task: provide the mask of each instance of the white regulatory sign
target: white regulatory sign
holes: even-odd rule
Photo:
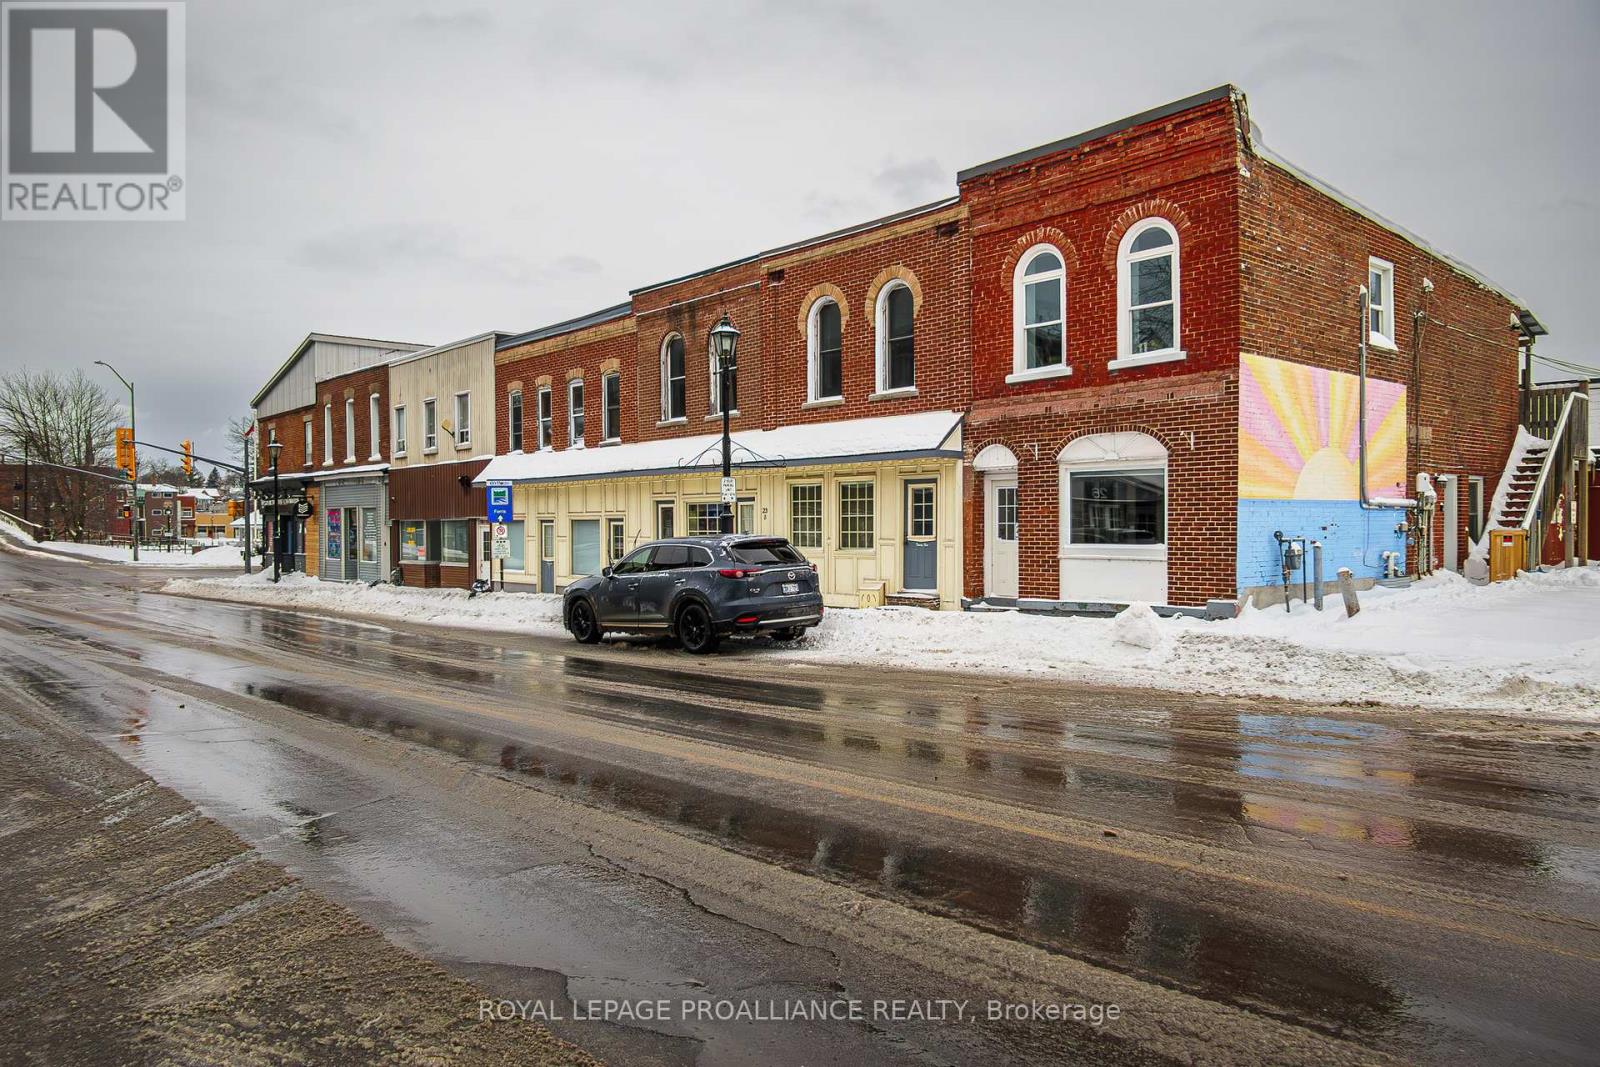
[[[721,479],[721,499],[723,503],[735,503],[737,499],[736,483],[734,478],[730,477],[725,477]]]
[[[509,558],[510,552],[509,526],[504,523],[493,523],[492,528],[492,559],[503,560]]]

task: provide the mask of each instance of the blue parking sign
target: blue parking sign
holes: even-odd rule
[[[511,483],[488,483],[487,488],[487,520],[493,523],[510,523],[512,519]]]

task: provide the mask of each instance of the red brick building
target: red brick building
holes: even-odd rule
[[[1411,559],[1403,501],[1427,472],[1441,491],[1441,511],[1430,532],[1434,555],[1458,566],[1483,523],[1516,429],[1518,344],[1540,329],[1523,302],[1265,149],[1237,89],[1224,86],[1074,137],[960,172],[957,197],[634,291],[627,304],[503,341],[495,357],[499,455],[480,478],[515,480],[528,548],[516,577],[550,589],[665,531],[701,530],[714,510],[706,449],[720,424],[708,331],[725,313],[741,331],[733,417],[742,524],[791,535],[822,566],[831,601],[844,604],[925,593],[945,606],[976,597],[1040,608],[1138,600],[1196,608],[1242,595],[1271,598],[1282,585],[1283,538],[1321,546],[1329,581],[1341,566],[1370,581]],[[881,454],[850,449],[881,417],[958,413],[962,428],[931,441],[928,421],[886,427],[904,438]],[[582,450],[571,434],[582,411]]]

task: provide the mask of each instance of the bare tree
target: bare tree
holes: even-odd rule
[[[97,468],[109,466],[114,449],[114,431],[124,417],[122,407],[79,369],[67,374],[55,371],[34,372],[24,369],[0,377],[0,447],[11,453],[25,453],[34,460],[66,467]],[[84,539],[92,509],[109,509],[108,496],[115,488],[101,479],[46,466],[29,479],[47,525],[66,531],[75,541]]]
[[[253,471],[257,468],[256,458],[253,452],[255,417],[248,414],[229,420],[227,439],[234,455],[239,457],[241,465]],[[230,473],[224,479],[230,487],[242,484],[242,477]]]

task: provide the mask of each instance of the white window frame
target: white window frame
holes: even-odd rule
[[[547,385],[538,387],[536,398],[536,447],[540,450],[548,450],[553,448],[553,397],[552,388]]]
[[[402,404],[394,406],[392,414],[392,443],[391,454],[392,458],[405,456],[407,449],[406,405]]]
[[[568,433],[569,447],[576,448],[585,447],[584,432],[577,426],[580,413],[586,417],[586,394],[583,377],[569,379],[567,388],[568,396]]]
[[[350,463],[356,461],[355,401],[353,397],[346,397],[344,408],[345,463]]]
[[[683,342],[682,334],[675,332],[670,332],[663,337],[659,351],[661,416],[660,425],[683,423],[687,421],[687,351],[685,342],[685,351],[683,380],[685,384],[684,411],[674,415],[671,409],[671,383],[669,363],[670,344],[675,338]]]
[[[424,454],[433,454],[437,452],[438,432],[438,423],[436,397],[427,397],[423,402],[423,423],[424,439],[423,450]]]
[[[511,452],[523,452],[525,443],[525,408],[523,391],[519,388],[509,391],[507,412],[508,430],[508,447]]]
[[[788,482],[789,537],[794,547],[821,552],[824,548],[828,530],[826,525],[827,511],[825,506],[827,494],[824,482],[815,480]],[[804,544],[796,535],[795,493],[796,489],[815,490],[816,500],[816,544]]]
[[[381,399],[378,393],[374,392],[369,395],[369,439],[371,448],[370,461],[379,461],[381,457]]]
[[[628,554],[625,519],[616,517],[607,517],[605,525],[605,551],[610,558],[608,562],[614,564]]]
[[[878,293],[875,310],[875,358],[876,370],[874,398],[917,395],[915,353],[915,347],[913,347],[913,377],[911,385],[893,388],[888,387],[889,355],[889,339],[888,302],[894,292],[903,290],[911,295],[913,303],[913,346],[915,345],[915,321],[916,317],[915,296],[909,285],[900,279],[894,279],[883,286]]]
[[[833,297],[823,296],[815,300],[808,311],[807,328],[807,376],[808,382],[807,403],[822,405],[843,403],[843,309],[840,307],[841,325],[841,352],[840,393],[823,397],[819,394],[820,372],[820,313],[825,306],[839,306]]]
[[[324,404],[324,453],[323,466],[332,466],[333,462],[332,406],[330,400]]]
[[[1152,217],[1139,221],[1125,233],[1119,245],[1117,260],[1117,358],[1108,362],[1107,369],[1113,371],[1186,359],[1186,352],[1182,345],[1181,280],[1181,242],[1175,226],[1163,217]],[[1134,354],[1132,349],[1130,273],[1132,263],[1170,254],[1172,262],[1173,343],[1171,347],[1153,352]],[[1137,254],[1130,253],[1131,246],[1142,233],[1155,228],[1163,229],[1171,239],[1170,246]]]
[[[614,382],[618,400],[616,421],[620,424],[622,411],[621,396],[621,373],[614,371],[603,374],[601,378],[602,388],[602,444],[621,442],[620,425],[612,425],[611,410],[608,393]]]
[[[471,448],[471,392],[466,390],[454,393],[454,404],[455,426],[453,436],[457,450]]]
[[[1398,351],[1396,339],[1395,294],[1394,263],[1375,257],[1369,257],[1367,283],[1369,302],[1369,327],[1371,310],[1379,312],[1384,330],[1369,330],[1369,345],[1391,351]],[[1372,300],[1371,277],[1376,272],[1383,277],[1386,288],[1386,301],[1380,302]]]
[[[314,420],[307,417],[304,421],[304,467],[311,467],[314,462]],[[272,428],[272,440],[276,440],[276,429]]]
[[[1068,306],[1066,259],[1060,249],[1050,243],[1040,243],[1029,248],[1019,259],[1013,273],[1012,295],[1013,315],[1013,370],[1004,380],[1009,384],[1072,375],[1066,329]],[[1052,282],[1057,283],[1061,316],[1062,338],[1062,361],[1058,365],[1033,368],[1027,367],[1026,322],[1026,285]],[[1046,253],[1054,255],[1061,269],[1027,277],[1025,272],[1034,260]]]

